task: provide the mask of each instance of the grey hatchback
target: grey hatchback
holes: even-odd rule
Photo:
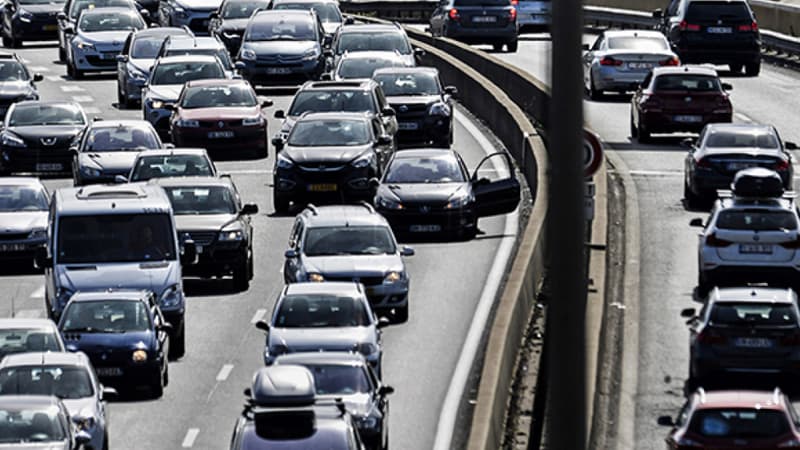
[[[431,34],[435,36],[448,37],[470,44],[492,44],[495,51],[500,51],[504,44],[508,52],[516,52],[518,47],[518,35],[517,10],[510,0],[441,0],[429,20]]]

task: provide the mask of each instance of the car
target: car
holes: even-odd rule
[[[716,190],[727,189],[738,171],[752,167],[763,167],[776,171],[782,179],[786,190],[792,190],[794,181],[793,159],[789,150],[797,150],[797,145],[792,142],[783,142],[774,126],[753,124],[710,124],[705,127],[696,141],[690,138],[682,142],[689,150],[684,163],[684,197],[688,207],[693,208],[710,199],[716,198]]]
[[[407,246],[399,246],[387,221],[370,205],[365,203],[360,205],[317,206],[309,205],[296,218],[290,234],[289,247],[285,254],[283,273],[285,283],[335,281],[357,281],[363,284],[372,309],[379,315],[392,314],[392,318],[399,324],[408,320],[408,312],[410,277],[402,258],[414,255],[414,248]]]
[[[154,150],[137,154],[130,173],[125,179],[118,177],[116,181],[123,182],[136,182],[145,181],[155,178],[189,176],[207,176],[214,177],[218,176],[217,169],[205,149],[197,148]]]
[[[669,43],[661,32],[646,30],[606,30],[598,36],[592,46],[584,45],[583,49],[587,52],[583,55],[584,83],[591,99],[596,100],[602,99],[604,91],[616,91],[620,93],[637,90],[653,67],[680,66],[680,59],[670,48]]]
[[[454,86],[442,86],[437,69],[430,67],[398,68],[380,68],[374,71],[372,77],[380,86],[390,106],[395,112],[398,125],[397,141],[400,145],[413,146],[431,146],[449,148],[453,142],[453,118],[454,110],[453,99],[458,92]]]
[[[230,55],[222,41],[218,37],[206,36],[182,35],[184,36],[169,36],[163,42],[157,54],[156,59],[169,56],[192,55],[203,55],[216,56],[222,64],[228,78],[240,77],[235,74],[235,70]]]
[[[698,218],[692,220],[689,225],[704,228],[698,239],[698,293],[703,297],[713,286],[738,285],[749,282],[770,282],[776,285],[786,285],[796,287],[800,264],[800,221],[796,204],[792,196],[783,196],[783,181],[776,172],[762,168],[749,168],[737,173],[732,184],[733,191],[719,191],[720,199],[715,202],[707,223]]]
[[[15,53],[10,53],[0,52],[0,117],[4,117],[11,104],[24,100],[39,100],[39,93],[35,83],[43,81],[43,76],[38,73],[32,74],[26,66]]]
[[[649,142],[653,133],[700,132],[707,123],[732,123],[733,108],[727,91],[732,90],[732,86],[721,82],[714,68],[694,66],[682,66],[680,67],[655,67],[645,78],[631,100],[630,132],[632,137],[643,143]]]
[[[552,0],[512,0],[511,4],[515,6],[517,11],[517,20],[520,33],[525,33],[533,31],[548,31],[551,24],[551,19]]]
[[[668,449],[687,450],[702,448],[781,448],[796,447],[800,439],[800,433],[794,419],[797,415],[788,397],[779,389],[772,391],[734,390],[724,390],[709,392],[703,389],[699,389],[689,395],[677,417],[664,416],[658,417],[658,425],[672,428],[665,440]]]
[[[245,407],[236,423],[230,445],[230,450],[264,449],[299,450],[319,449],[334,450],[365,450],[353,418],[341,400],[325,401],[316,399],[313,375],[303,366],[284,365],[259,369],[254,376],[252,387],[245,390],[246,400]]]
[[[131,33],[125,41],[121,52],[117,57],[117,100],[120,107],[129,107],[141,101],[141,94],[149,76],[151,68],[154,64],[162,43],[167,37],[188,35],[189,31],[182,28],[159,27],[146,29]]]
[[[42,395],[30,395],[12,396],[0,396],[0,428],[3,432],[0,442],[0,447],[8,450],[20,448],[20,443],[24,443],[24,448],[32,450],[81,450],[91,439],[88,433],[81,431],[77,431],[62,401],[55,397]],[[81,420],[80,416],[73,419]]]
[[[154,65],[147,83],[142,92],[142,104],[143,118],[151,123],[163,140],[169,138],[170,121],[171,111],[164,106],[168,103],[173,103],[177,101],[184,84],[190,81],[205,79],[223,79],[228,78],[223,65],[216,56],[200,55],[191,55],[189,56],[175,56],[159,58]]]
[[[0,229],[0,261],[17,260],[24,260],[32,263],[35,252],[46,244],[49,203],[49,195],[47,190],[38,178],[32,177],[0,177],[0,221],[3,225]]]
[[[280,138],[274,142],[277,154],[273,175],[273,201],[276,212],[284,213],[289,210],[290,202],[299,205],[314,199],[326,199],[340,202],[372,200],[375,188],[369,183],[372,178],[380,177],[395,148],[392,137],[385,133],[379,119],[363,113],[328,112],[324,113],[308,113],[300,117],[285,141]]]
[[[173,326],[167,322],[152,291],[145,290],[109,289],[102,291],[80,291],[72,295],[61,316],[58,327],[68,350],[87,355],[101,381],[121,391],[143,384],[149,388],[155,398],[162,397],[164,387],[169,383],[168,360],[170,343],[169,336]]]
[[[0,174],[6,175],[19,172],[34,172],[46,174],[64,174],[69,173],[73,156],[70,150],[75,140],[87,124],[87,118],[82,107],[77,102],[53,101],[22,101],[11,105],[6,115],[0,135]]]
[[[22,318],[2,318],[0,322],[0,361],[7,355],[20,353],[35,352],[65,352],[66,348],[55,323],[48,319]]]
[[[372,78],[374,71],[378,69],[387,68],[393,68],[410,67],[406,65],[407,59],[402,57],[400,54],[392,52],[382,52],[365,51],[363,52],[347,53],[342,55],[333,71],[333,79],[340,81],[349,79]]]
[[[6,0],[0,12],[0,37],[5,48],[21,48],[24,41],[41,41],[54,40],[57,36],[57,13],[62,10],[64,3],[59,1],[45,2],[34,0]]]
[[[329,81],[307,82],[300,87],[293,98],[287,112],[279,109],[274,112],[274,118],[283,120],[280,130],[276,137],[286,138],[299,117],[305,113],[312,112],[365,112],[380,119],[386,134],[392,135],[394,140],[398,130],[398,125],[395,111],[389,104],[380,86],[374,80],[350,80],[348,81]]]
[[[176,145],[182,147],[203,147],[213,154],[226,155],[243,150],[254,157],[265,158],[268,153],[268,133],[267,118],[264,109],[272,105],[272,101],[259,98],[251,85],[246,80],[231,80],[220,79],[190,81],[185,84],[175,104],[166,106],[173,110],[170,119],[170,135]]]
[[[123,7],[138,10],[137,4],[132,0],[67,0],[62,11],[57,14],[58,30],[58,52],[59,62],[66,62],[68,49],[71,40],[74,36],[74,31],[81,13],[86,10],[107,7]],[[144,18],[148,14],[146,10],[140,10]]]
[[[223,0],[164,0],[158,2],[157,20],[160,26],[165,27],[186,27],[196,34],[201,35],[208,32],[208,27],[211,14],[218,9]]]
[[[255,12],[248,21],[237,58],[236,66],[242,76],[255,86],[302,82],[309,80],[318,80],[326,70],[326,58],[322,51],[325,41],[325,33],[320,20],[315,12],[299,10],[268,10]]]
[[[114,182],[118,175],[127,176],[132,168],[137,154],[143,151],[163,148],[163,144],[155,130],[149,122],[142,120],[115,120],[111,121],[96,121],[89,125],[74,148],[75,154],[72,166],[74,186],[81,186],[89,184]]]
[[[515,176],[509,154],[505,152],[494,153],[484,158],[471,175],[458,152],[450,149],[411,149],[397,152],[389,163],[377,189],[374,201],[376,210],[384,216],[397,235],[418,234],[442,234],[471,240],[478,232],[477,222],[480,217],[510,213],[518,207],[520,196],[520,184]],[[502,177],[491,181],[487,178],[478,177],[485,163],[493,158],[502,158],[508,169]]]
[[[504,45],[508,52],[516,52],[518,48],[518,37],[517,8],[508,0],[442,0],[435,8],[429,20],[429,29],[433,36],[450,38],[470,44],[491,44],[495,51],[501,51]]]
[[[218,10],[211,13],[209,24],[209,34],[223,42],[230,55],[237,55],[245,29],[250,17],[256,10],[267,10],[270,4],[270,0],[223,0]]]
[[[317,14],[321,21],[326,35],[332,37],[343,23],[344,19],[340,10],[338,0],[272,0],[270,9],[277,10],[312,10]]]
[[[10,395],[45,395],[54,396],[61,400],[73,420],[79,418],[76,422],[77,428],[92,437],[87,445],[97,449],[108,448],[108,420],[104,398],[110,394],[111,390],[105,390],[98,380],[91,362],[85,353],[53,352],[31,352],[7,356],[0,363],[0,397]]]
[[[254,204],[244,204],[236,187],[230,177],[180,177],[152,179],[150,183],[160,186],[165,190],[172,204],[179,236],[190,239],[194,242],[199,257],[196,263],[183,267],[183,276],[219,277],[231,275],[236,289],[240,291],[247,290],[254,274],[253,255],[254,234],[250,216],[258,213],[258,207]]]
[[[407,66],[416,66],[416,57],[425,53],[421,49],[413,49],[405,31],[398,23],[384,24],[358,24],[354,23],[340,26],[333,38],[331,46],[332,52],[332,60],[329,65],[335,67],[342,55],[364,51],[375,51],[398,52],[405,61]]]
[[[743,66],[748,76],[757,76],[761,66],[761,39],[756,16],[747,0],[671,0],[666,11],[658,10],[653,11],[653,16],[660,21],[658,26],[669,41],[684,63],[699,63],[728,64],[731,72],[741,73]]]

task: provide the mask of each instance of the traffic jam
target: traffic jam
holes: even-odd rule
[[[191,355],[186,277],[229,282],[235,292],[247,292],[261,268],[254,258],[259,207],[245,198],[269,195],[274,215],[294,218],[285,253],[270,255],[284,261],[273,311],[250,325],[263,334],[264,346],[247,350],[264,364],[246,388],[242,415],[235,417],[230,449],[389,449],[389,397],[396,390],[383,382],[383,329],[408,322],[411,278],[405,262],[416,250],[399,242],[467,242],[479,235],[479,219],[512,213],[520,202],[521,188],[508,153],[492,152],[471,168],[454,145],[455,88],[443,85],[435,68],[417,65],[424,52],[413,48],[403,28],[395,24],[363,24],[344,19],[336,0],[225,0],[217,3],[185,1],[68,0],[64,3],[8,0],[1,6],[0,105],[5,118],[0,129],[0,257],[6,265],[30,266],[44,276],[40,317],[0,318],[0,448],[110,449],[110,426],[107,402],[159,400],[170,387],[170,366]],[[38,89],[44,78],[20,52],[28,46],[58,40],[45,48],[77,86],[110,75],[116,86],[115,109],[140,111],[140,118],[101,116],[83,102],[48,97]],[[218,168],[219,161],[263,159],[274,156],[268,191],[242,192],[229,174]],[[288,109],[279,109],[261,93],[277,87],[293,89]],[[517,48],[514,18],[501,30],[510,52]],[[72,185],[52,189],[52,180],[65,180]],[[269,118],[280,120],[280,129],[268,129]],[[497,165],[506,176],[489,178]]]

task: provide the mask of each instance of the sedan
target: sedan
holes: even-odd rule
[[[583,57],[584,81],[587,91],[593,100],[600,99],[604,91],[617,91],[622,93],[636,90],[652,68],[662,66],[680,66],[679,58],[670,48],[668,41],[660,32],[644,30],[614,30],[601,33],[591,47],[584,45],[586,52]]]
[[[68,47],[70,42],[74,35],[74,29],[81,14],[84,10],[106,7],[122,7],[134,10],[139,9],[133,0],[69,0],[65,6],[65,10],[58,13],[58,33],[59,47],[58,52],[59,58],[59,62],[66,62]],[[147,14],[146,10],[141,10],[143,15]]]
[[[333,72],[333,78],[338,81],[351,79],[372,78],[374,72],[378,69],[407,67],[406,62],[407,60],[397,53],[389,52],[381,52],[366,51],[344,54],[338,61],[338,63]]]
[[[39,73],[31,74],[29,70],[16,54],[0,53],[0,117],[4,117],[11,104],[23,100],[39,100],[39,93],[35,83],[43,80],[43,76]]]
[[[55,323],[48,319],[18,318],[5,318],[0,320],[0,360],[11,354],[33,352],[64,352],[66,349]]]
[[[216,37],[222,41],[232,56],[238,54],[244,32],[251,15],[257,10],[264,10],[269,8],[270,0],[224,0],[219,9],[210,15],[209,30],[210,35]]]
[[[170,177],[201,176],[218,177],[217,169],[205,149],[190,149],[182,148],[178,149],[155,150],[139,153],[134,162],[130,173],[126,179],[116,178],[120,182],[132,182],[145,181],[156,178]]]
[[[520,185],[514,174],[509,155],[505,153],[495,153],[483,159],[471,176],[459,154],[455,150],[443,149],[414,149],[398,152],[390,162],[380,183],[374,201],[377,209],[389,222],[396,233],[417,233],[428,234],[443,233],[469,239],[476,235],[478,218],[508,213],[516,209],[520,198]],[[504,159],[508,169],[502,177],[493,181],[477,177],[485,163],[496,157]]]
[[[111,71],[115,70],[117,63],[116,59],[122,50],[124,42],[132,30],[140,30],[147,27],[140,13],[130,8],[108,7],[83,11],[74,29],[66,28],[65,32],[74,33],[67,50],[67,74],[74,79],[81,79],[86,72]]]
[[[0,426],[4,431],[0,441],[0,449],[14,450],[19,448],[22,441],[26,450],[79,450],[84,449],[84,445],[90,442],[90,435],[83,431],[76,431],[74,425],[70,423],[69,413],[61,400],[53,396],[35,395],[10,396],[0,396]]]
[[[24,260],[31,263],[37,250],[45,247],[47,239],[47,228],[49,213],[49,195],[46,189],[38,178],[14,177],[2,177],[0,181],[0,221],[3,225],[0,229],[0,260]]]
[[[267,119],[263,109],[272,105],[272,100],[259,100],[251,85],[245,80],[199,80],[186,83],[176,103],[167,107],[173,110],[170,120],[171,138],[176,145],[184,147],[202,147],[213,153],[226,154],[239,150],[243,150],[257,157],[266,157],[268,149]]]

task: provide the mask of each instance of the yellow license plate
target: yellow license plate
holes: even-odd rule
[[[49,25],[44,25],[43,28],[44,31],[55,31],[58,29],[58,25],[51,24]]]
[[[314,192],[329,192],[336,191],[338,187],[337,186],[336,184],[312,184],[308,186],[308,190]]]

